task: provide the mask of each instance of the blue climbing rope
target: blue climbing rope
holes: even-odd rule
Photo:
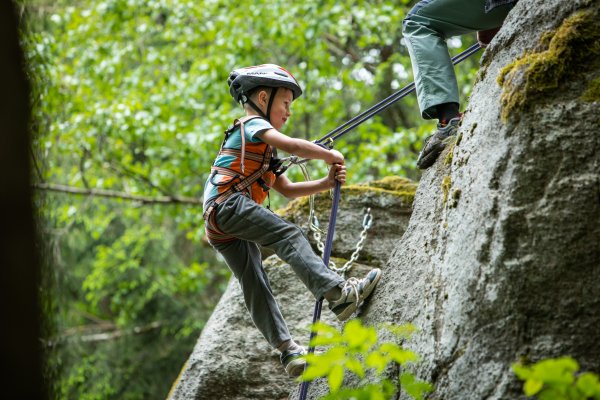
[[[329,265],[330,258],[333,242],[333,237],[335,229],[338,207],[341,194],[341,183],[338,180],[334,189],[332,205],[324,250],[323,255],[323,261],[325,266]],[[315,302],[312,325],[314,325],[320,319],[323,301],[323,297]],[[306,381],[301,384],[300,393],[300,400],[305,400],[308,391],[309,381]],[[310,336],[308,354],[312,354],[316,350],[314,346],[310,344],[316,336],[316,332],[313,330]]]

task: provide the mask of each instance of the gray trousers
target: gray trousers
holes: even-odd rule
[[[403,23],[403,34],[410,54],[418,101],[423,119],[430,119],[437,118],[436,106],[445,103],[459,103],[459,94],[457,82],[453,66],[447,49],[446,38],[491,29],[501,26],[508,13],[512,8],[512,4],[498,6],[487,13],[484,9],[486,0],[422,0],[413,7],[406,17]]]
[[[225,243],[210,243],[222,255],[234,275],[240,283],[246,305],[256,326],[271,345],[276,348],[291,337],[287,326],[274,297],[262,264],[261,254],[257,244],[273,250],[281,259],[289,264],[295,273],[316,299],[320,299],[329,290],[343,283],[344,279],[326,267],[321,259],[315,254],[301,229],[259,205],[251,199],[241,194],[236,194],[219,206],[216,211],[216,219],[219,229],[238,239]]]

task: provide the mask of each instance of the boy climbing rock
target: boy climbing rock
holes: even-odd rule
[[[422,116],[426,119],[439,119],[438,128],[432,135],[425,139],[416,164],[421,169],[426,169],[433,164],[446,145],[449,137],[456,135],[462,115],[459,111],[459,95],[456,77],[446,44],[447,38],[477,31],[478,42],[484,47],[490,42],[517,0],[422,0],[415,5],[407,15],[403,23],[403,33],[410,55],[414,76],[418,101]]]
[[[226,131],[224,140],[211,169],[204,191],[204,216],[208,241],[221,254],[240,284],[246,305],[254,323],[269,343],[281,353],[281,362],[289,376],[300,376],[306,363],[301,357],[306,352],[292,338],[271,290],[268,279],[263,269],[261,255],[258,245],[271,249],[289,265],[316,299],[325,298],[331,311],[335,313],[340,321],[346,321],[372,292],[381,277],[380,269],[373,269],[362,279],[352,278],[345,280],[325,266],[322,260],[315,254],[305,236],[298,227],[261,206],[271,188],[289,198],[304,196],[327,190],[335,186],[336,180],[345,183],[346,173],[343,155],[337,151],[323,148],[311,142],[286,136],[279,131],[289,118],[291,103],[303,93],[293,75],[277,65],[267,64],[232,70],[228,80],[230,95],[243,106],[246,115],[238,120]],[[308,159],[320,159],[331,165],[328,175],[318,180],[294,183],[284,176],[276,174],[278,166],[276,149]]]

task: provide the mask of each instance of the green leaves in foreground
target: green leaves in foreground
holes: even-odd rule
[[[563,399],[568,400],[600,399],[600,382],[597,374],[587,372],[577,375],[576,374],[580,367],[576,361],[570,357],[562,357],[560,358],[544,360],[530,366],[526,366],[520,363],[512,365],[513,370],[518,377],[525,382],[523,389],[524,393],[528,396],[535,396],[541,400]]]
[[[352,320],[346,324],[342,332],[338,332],[335,328],[321,322],[316,323],[312,329],[318,334],[311,342],[312,346],[326,346],[327,350],[323,353],[307,355],[308,366],[300,380],[309,381],[322,377],[327,377],[330,393],[322,399],[389,399],[396,391],[396,384],[383,376],[386,368],[391,362],[402,366],[408,363],[418,361],[418,355],[392,342],[379,343],[376,328],[363,326],[360,320]],[[428,383],[417,380],[411,373],[406,372],[401,375],[400,379],[402,386],[410,396],[416,399],[421,399],[424,394],[432,390],[432,386]],[[386,326],[385,328],[400,338],[406,338],[414,331],[414,327],[407,325],[402,326]],[[357,388],[342,388],[343,381],[347,371],[352,373],[361,378],[362,385]],[[368,369],[378,378],[376,383],[364,381]]]

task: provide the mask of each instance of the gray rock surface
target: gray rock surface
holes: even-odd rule
[[[459,133],[462,137],[452,152],[452,163],[446,164],[447,153],[442,154],[435,166],[425,172],[420,182],[409,227],[384,270],[385,275],[364,319],[366,323],[391,322],[411,322],[422,330],[407,344],[424,358],[415,371],[437,387],[431,399],[522,399],[521,383],[517,382],[509,366],[521,358],[533,361],[570,354],[587,370],[600,371],[600,170],[599,103],[580,98],[591,78],[598,75],[598,71],[573,63],[557,88],[542,95],[529,97],[524,106],[505,121],[501,121],[501,88],[496,82],[499,69],[536,47],[543,32],[555,29],[577,10],[594,8],[596,29],[598,21],[598,2],[547,0],[524,1],[517,4],[502,30],[484,55],[482,69]],[[587,65],[598,65],[598,56],[587,52]],[[522,90],[525,83],[517,81],[517,90]]]
[[[206,325],[193,351],[168,397],[173,400],[204,399],[242,400],[259,399],[287,399],[290,392],[298,391],[299,384],[287,377],[279,361],[278,352],[272,349],[254,326],[245,307],[238,282],[233,278]],[[416,185],[404,179],[392,177],[366,185],[343,188],[336,232],[343,232],[337,236],[333,256],[344,255],[354,248],[362,227],[364,208],[370,206],[374,218],[373,225],[368,234],[361,260],[380,265],[385,263],[393,243],[397,243],[407,226]],[[289,266],[274,255],[263,262],[274,293],[293,336],[300,344],[307,345],[315,300],[294,274]],[[307,201],[300,200],[291,203],[281,214],[288,219],[305,226],[308,213]],[[317,200],[317,215],[322,224],[326,226],[329,216],[330,199],[325,195]],[[354,263],[347,276],[362,276],[371,268],[363,264]],[[335,318],[324,305],[321,320],[335,326],[340,326]],[[342,266],[346,259],[334,259],[338,266]],[[344,235],[344,229],[351,230],[353,235]],[[315,390],[322,390],[316,384]],[[388,207],[392,212],[385,212]]]

